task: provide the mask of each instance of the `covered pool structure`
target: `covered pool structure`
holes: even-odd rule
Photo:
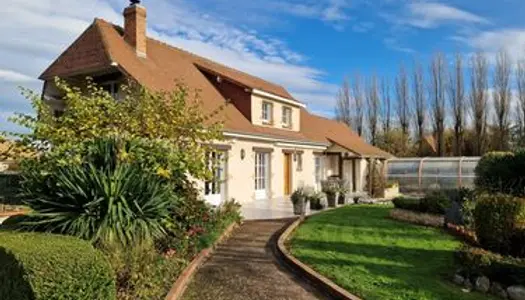
[[[474,188],[475,169],[481,157],[427,157],[425,158],[399,158],[389,160],[387,164],[387,180],[390,182],[395,182],[399,183],[400,192],[404,193],[421,192],[433,189],[454,189],[463,187],[470,188]]]

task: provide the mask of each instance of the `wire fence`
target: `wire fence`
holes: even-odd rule
[[[391,182],[398,182],[401,192],[407,193],[416,192],[422,192],[433,189],[454,189],[463,187],[474,188],[475,169],[481,157],[448,157],[446,158],[404,158],[389,160],[387,164],[387,180]]]

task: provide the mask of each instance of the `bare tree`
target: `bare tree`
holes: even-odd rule
[[[497,128],[497,132],[493,147],[497,150],[509,150],[509,136],[510,132],[509,115],[511,96],[510,82],[511,72],[511,63],[506,51],[502,50],[497,55],[493,81],[494,88],[493,95],[495,113]]]
[[[363,135],[364,110],[364,100],[365,98],[363,92],[361,76],[357,72],[353,80],[352,89],[352,96],[354,100],[355,110],[355,116],[353,125],[357,132],[359,136]]]
[[[383,132],[386,133],[390,131],[391,127],[391,91],[390,84],[387,79],[383,77],[381,81],[381,91],[382,113],[381,115],[383,127]]]
[[[520,59],[518,62],[516,71],[517,89],[518,106],[519,108],[517,114],[519,133],[520,146],[525,146],[525,59]]]
[[[410,118],[409,95],[409,82],[407,73],[404,65],[401,65],[398,74],[396,78],[396,85],[395,85],[397,100],[397,108],[398,118],[401,128],[402,132],[404,136],[408,136],[410,128]]]
[[[420,62],[416,61],[414,65],[413,76],[413,103],[415,110],[415,119],[417,128],[417,132],[418,154],[421,154],[423,151],[423,142],[425,134],[425,127],[426,105],[424,81],[423,68]]]
[[[433,58],[430,69],[431,76],[430,87],[430,95],[431,101],[434,130],[437,140],[437,151],[439,156],[445,156],[445,141],[444,137],[445,113],[446,100],[445,102],[446,86],[445,59],[443,53],[436,53]]]
[[[457,53],[455,57],[455,61],[450,74],[448,87],[450,104],[452,108],[453,112],[454,140],[454,156],[463,156],[464,132],[465,120],[464,116],[465,110],[465,90],[464,81],[463,58],[461,54]]]
[[[380,110],[380,103],[378,87],[378,82],[377,77],[374,73],[368,87],[367,100],[368,108],[367,110],[371,144],[375,146],[376,144],[378,121]]]
[[[484,153],[486,140],[487,120],[488,76],[488,64],[487,59],[484,53],[479,52],[472,56],[471,61],[471,72],[470,76],[471,78],[470,105],[474,128],[474,155],[481,155]]]
[[[345,78],[341,87],[337,95],[337,100],[335,110],[335,115],[337,120],[349,126],[353,126],[352,106],[352,102],[350,90],[350,85],[348,79],[349,78]]]

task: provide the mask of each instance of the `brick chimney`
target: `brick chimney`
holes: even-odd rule
[[[124,38],[131,46],[135,48],[137,55],[142,57],[146,57],[147,53],[147,40],[146,29],[147,25],[146,18],[146,8],[140,5],[140,1],[136,0],[131,0],[129,5],[124,11]]]

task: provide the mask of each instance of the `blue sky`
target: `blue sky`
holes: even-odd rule
[[[376,72],[380,76],[393,76],[402,61],[409,66],[415,58],[427,61],[435,50],[450,55],[457,51],[466,54],[478,51],[493,53],[505,47],[514,59],[525,52],[525,0],[446,0],[424,1],[391,0],[199,0],[142,0],[148,11],[149,34],[156,38],[283,85],[298,99],[308,104],[309,110],[331,116],[338,86],[345,76],[358,71],[364,75]],[[128,0],[95,0],[89,1],[67,0],[3,0],[0,27],[0,130],[14,129],[5,119],[14,112],[31,112],[29,105],[18,93],[17,85],[40,91],[42,83],[35,79],[97,16],[122,25],[121,13]]]

